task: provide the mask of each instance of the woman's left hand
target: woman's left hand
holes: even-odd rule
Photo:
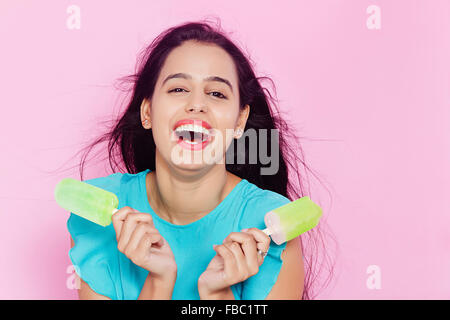
[[[213,248],[217,253],[211,261],[206,269],[201,275],[198,280],[198,288],[201,297],[211,296],[228,289],[232,285],[241,282],[258,273],[260,267],[264,260],[263,256],[257,252],[259,248],[262,252],[267,252],[269,249],[271,238],[257,228],[251,228],[243,232],[232,232],[225,238],[222,245],[217,245]]]

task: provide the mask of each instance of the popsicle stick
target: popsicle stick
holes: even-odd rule
[[[273,232],[271,229],[267,228],[263,230],[262,231],[267,235],[271,235]]]

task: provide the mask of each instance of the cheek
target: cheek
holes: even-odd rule
[[[172,119],[175,117],[176,109],[173,105],[169,103],[165,103],[164,101],[158,101],[158,104],[155,103],[154,107],[151,109],[151,113],[152,123],[153,121],[156,125],[157,123],[158,128],[168,128],[170,124]]]
[[[222,127],[218,129],[218,136],[221,140],[220,145],[219,143],[215,143],[216,147],[217,148],[224,152],[229,148],[234,139],[234,128],[232,123],[230,126],[226,127]]]
[[[217,123],[220,128],[221,129],[228,128],[233,129],[236,125],[238,118],[238,112],[233,109],[230,111],[231,108],[226,108],[222,109],[218,112],[214,112],[213,116]]]
[[[164,109],[162,105],[158,105],[158,107],[153,110],[151,114],[152,118],[152,127],[153,137],[156,145],[159,147],[167,144],[167,140],[171,138],[172,131],[170,127],[171,119],[173,119],[174,115],[171,115],[168,108]]]

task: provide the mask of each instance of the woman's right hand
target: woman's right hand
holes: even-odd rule
[[[175,275],[176,277],[177,267],[173,253],[167,241],[162,237],[154,226],[152,216],[147,213],[142,213],[130,207],[125,206],[112,215],[112,220],[116,235],[118,246],[118,250],[126,255],[135,264],[149,271],[151,276],[163,279]]]

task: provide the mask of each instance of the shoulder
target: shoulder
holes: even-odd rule
[[[244,208],[240,225],[241,228],[249,228],[253,227],[260,228],[265,228],[264,219],[265,214],[270,211],[286,204],[291,201],[285,196],[273,191],[261,188],[251,182],[245,181],[246,185],[243,194]]]
[[[139,183],[136,183],[141,177],[145,175],[151,170],[147,169],[145,170],[134,174],[130,173],[115,173],[102,177],[90,179],[83,181],[87,183],[101,188],[116,194],[120,201],[120,196],[129,191],[133,194],[135,194],[134,190],[137,186],[139,189]]]
[[[72,238],[76,238],[78,235],[93,232],[97,234],[103,233],[107,228],[103,227],[81,217],[71,212],[68,220],[67,221],[67,227],[72,236]],[[119,196],[122,182],[122,178],[127,175],[119,172],[105,176],[84,180],[82,181],[86,183],[113,193],[117,196]]]
[[[256,185],[244,179],[246,183],[246,187],[245,194],[248,199],[252,201],[261,200],[265,199],[266,204],[267,203],[274,202],[287,202],[291,201],[288,198],[281,194],[267,189],[263,189]]]
[[[120,172],[101,177],[84,180],[83,182],[87,183],[113,193],[119,198],[119,207],[121,206],[121,202],[128,193],[136,194],[130,188],[135,186],[135,183],[131,183],[141,175],[147,172],[146,170],[136,174],[120,173]],[[67,223],[68,229],[73,236],[90,232],[95,232],[97,235],[101,233],[108,233],[108,227],[103,227],[83,218],[71,213]]]
[[[84,234],[90,232],[103,232],[105,228],[90,221],[76,215],[71,212],[69,219],[67,221],[67,227],[73,238],[77,238],[77,235]],[[100,177],[84,180],[82,181],[84,182],[111,192],[117,195],[119,194],[121,182],[123,175],[122,173],[115,173],[107,176]]]
[[[122,182],[122,179],[127,177],[128,175],[129,174],[118,173],[114,173],[103,177],[99,177],[85,180],[83,182],[90,184],[111,192],[116,193],[120,190],[120,186]]]

